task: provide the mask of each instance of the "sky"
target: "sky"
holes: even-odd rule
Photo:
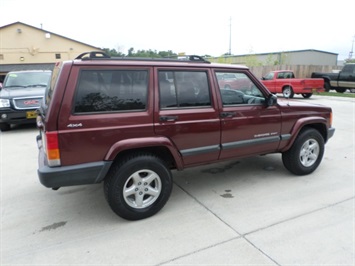
[[[81,42],[100,48],[115,49],[120,52],[127,54],[128,49],[141,50],[171,51],[178,53],[218,56],[230,52],[236,55],[312,49],[335,53],[339,54],[338,60],[348,59],[350,50],[355,49],[355,0],[339,0],[335,1],[315,0],[296,0],[292,1],[278,0],[164,0],[102,0],[98,1],[82,0],[63,0],[59,1],[39,0],[0,0],[0,27],[17,21]]]

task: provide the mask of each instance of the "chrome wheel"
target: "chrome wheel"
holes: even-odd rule
[[[131,207],[136,209],[140,209],[145,208],[153,204],[158,198],[161,193],[162,187],[161,179],[158,174],[153,171],[145,169],[143,169],[133,173],[126,181],[123,187],[123,197],[126,203]]]
[[[317,160],[319,155],[320,149],[319,143],[314,139],[309,139],[302,145],[299,158],[301,163],[304,167],[309,167],[313,165]]]
[[[290,86],[286,86],[283,90],[283,96],[286,98],[293,98],[294,94],[292,88]]]

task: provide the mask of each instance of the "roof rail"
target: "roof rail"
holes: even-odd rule
[[[165,58],[159,57],[155,58],[143,57],[112,57],[106,53],[105,52],[97,51],[94,51],[90,52],[86,52],[81,54],[74,59],[89,60],[98,60],[102,59],[109,60],[129,60],[150,61],[157,61],[178,62],[197,62],[206,63],[210,64],[210,61],[208,61],[202,57],[201,56],[193,55],[176,56],[170,57],[163,57]]]
[[[76,57],[75,59],[89,60],[90,59],[96,59],[111,58],[110,55],[107,54],[103,52],[99,51],[94,51],[90,52],[85,52]]]
[[[201,56],[195,55],[174,55],[176,56],[164,57],[171,60],[186,61],[202,62],[205,63],[212,63]]]

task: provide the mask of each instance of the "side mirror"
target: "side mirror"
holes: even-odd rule
[[[277,103],[277,96],[273,94],[270,94],[267,99],[267,103],[266,101],[267,106],[275,106]]]

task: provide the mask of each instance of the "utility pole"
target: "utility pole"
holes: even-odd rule
[[[349,60],[353,59],[352,58],[353,52],[354,43],[355,39],[355,34],[353,37],[351,51],[349,53]]]
[[[229,27],[230,25],[229,30],[229,55],[231,55],[231,35],[232,21],[232,17],[230,17],[230,22]]]

